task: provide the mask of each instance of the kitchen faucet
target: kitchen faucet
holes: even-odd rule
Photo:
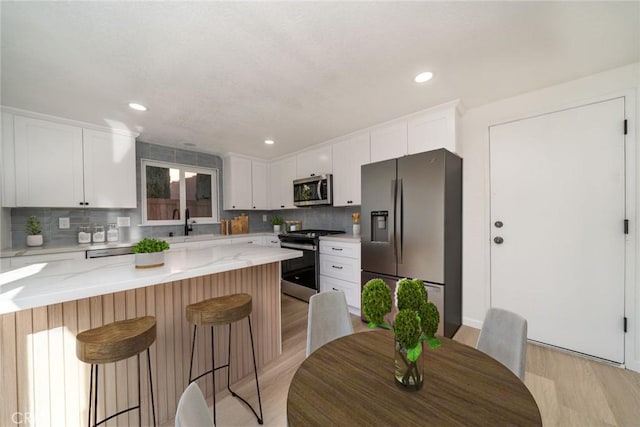
[[[188,221],[189,221],[190,217],[190,213],[188,207],[185,211],[185,236],[188,236],[190,231],[194,231],[193,230],[191,226]]]

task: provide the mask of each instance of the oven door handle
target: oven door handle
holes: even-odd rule
[[[315,245],[302,244],[290,243],[286,242],[288,243],[281,242],[281,248],[299,249],[303,250],[307,250],[316,251],[317,249]]]

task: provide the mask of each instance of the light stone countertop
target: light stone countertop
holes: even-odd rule
[[[0,273],[0,315],[21,310],[117,292],[184,279],[223,272],[301,257],[301,251],[250,244],[233,244],[200,248],[180,248],[165,252],[165,266],[156,268],[144,269],[136,269],[134,265],[134,255],[127,255],[94,259],[38,263]]]
[[[45,242],[45,246],[14,249],[2,249],[0,252],[0,258],[19,256],[42,255],[73,252],[83,252],[89,250],[113,248],[132,246],[136,244],[138,240],[131,242],[121,242],[94,244],[79,244],[68,246],[58,246],[48,247]],[[171,245],[172,243],[197,242],[212,240],[222,240],[236,238],[256,236],[265,236],[272,237],[277,235],[271,232],[258,232],[245,234],[225,235],[211,234],[184,236],[162,237],[155,237],[166,241]]]
[[[338,235],[333,235],[321,236],[319,240],[334,241],[352,243],[360,243],[361,239],[360,235],[354,236],[356,235],[350,234],[336,234]]]

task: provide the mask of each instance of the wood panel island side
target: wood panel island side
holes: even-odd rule
[[[87,423],[89,376],[89,365],[77,360],[75,336],[78,332],[115,321],[149,315],[157,319],[157,341],[151,346],[152,368],[157,417],[160,423],[173,418],[180,395],[187,386],[192,329],[185,316],[186,305],[208,298],[239,292],[250,293],[253,299],[252,318],[258,368],[276,358],[281,352],[280,261],[301,256],[299,251],[252,245],[228,245],[194,249],[183,248],[166,252],[165,267],[136,271],[132,255],[79,261],[65,261],[37,264],[0,273],[0,370],[1,374],[0,425],[50,425],[81,426]],[[98,419],[137,404],[137,366],[136,357],[104,366],[99,377]],[[247,322],[239,322],[232,327],[232,356],[231,384],[253,372]],[[193,371],[203,372],[211,368],[211,334],[200,333]],[[143,426],[152,424],[146,364],[142,363],[141,371]],[[227,346],[226,326],[215,333],[216,360],[225,362]],[[109,421],[107,425],[137,425],[138,414],[134,411]],[[210,375],[198,381],[207,398],[213,394]],[[215,374],[219,391],[226,387],[226,371],[222,369]]]

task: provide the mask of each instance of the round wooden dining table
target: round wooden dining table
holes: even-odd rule
[[[441,337],[442,347],[430,350],[425,344],[424,386],[420,391],[409,391],[396,384],[394,376],[394,338],[392,332],[380,329],[349,335],[330,342],[314,352],[300,365],[293,378],[288,392],[287,415],[289,426],[425,426],[429,425],[500,426],[512,425],[523,426],[542,426],[542,421],[538,407],[531,393],[515,374],[496,360],[472,347]]]

